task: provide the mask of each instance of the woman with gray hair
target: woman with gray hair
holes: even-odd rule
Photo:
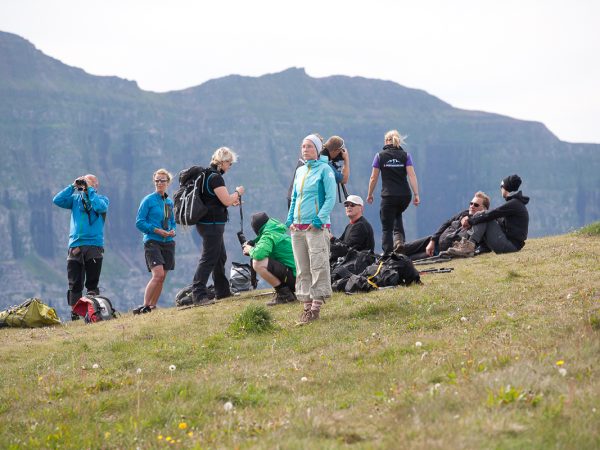
[[[214,303],[214,299],[209,299],[206,286],[208,279],[212,273],[215,290],[215,295],[217,299],[229,297],[231,294],[228,280],[225,273],[225,265],[227,258],[223,237],[225,224],[228,219],[227,207],[232,206],[239,206],[241,197],[245,191],[243,186],[238,186],[231,195],[226,188],[223,176],[237,160],[237,154],[226,147],[221,147],[213,153],[210,166],[205,176],[201,197],[208,209],[207,213],[196,226],[197,230],[203,240],[202,254],[194,277],[192,295],[194,304],[200,306]]]

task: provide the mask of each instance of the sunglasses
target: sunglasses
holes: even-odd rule
[[[352,203],[351,203],[345,203],[344,206],[347,207],[354,207],[359,205]]]
[[[158,184],[159,183],[166,183],[170,180],[166,179],[155,179],[154,182]]]
[[[472,202],[468,203],[470,204],[470,206],[478,207],[482,206],[478,203]]]

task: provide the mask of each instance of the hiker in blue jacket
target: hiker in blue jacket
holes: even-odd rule
[[[107,197],[96,193],[100,183],[95,175],[88,174],[78,178],[55,196],[53,200],[54,204],[60,207],[71,210],[69,245],[67,260],[67,274],[69,287],[67,294],[68,303],[72,308],[82,296],[84,284],[88,295],[99,295],[98,285],[102,266],[104,247],[104,231],[105,217],[108,209],[109,201]],[[71,320],[76,320],[80,317],[72,312]]]
[[[286,224],[291,229],[292,244],[297,273],[296,282],[296,294],[298,299],[303,302],[303,311],[299,323],[306,323],[319,319],[320,310],[326,298],[332,296],[329,261],[330,221],[330,214],[335,204],[336,186],[334,171],[329,165],[327,156],[318,157],[322,147],[322,141],[313,133],[303,139],[301,151],[306,164],[297,169],[294,180],[290,207]]]
[[[167,190],[173,176],[165,169],[159,169],[153,175],[153,181],[155,185],[155,192],[148,195],[141,201],[136,218],[136,227],[143,233],[143,237],[146,265],[152,276],[145,289],[143,305],[133,310],[134,314],[150,313],[155,308],[162,291],[167,272],[175,268],[175,236],[176,226],[173,209],[173,201],[168,197]]]

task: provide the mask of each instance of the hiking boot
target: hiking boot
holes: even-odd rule
[[[296,301],[296,297],[289,287],[285,285],[275,288],[275,293],[273,297],[270,301],[265,304],[268,306],[274,306],[278,304],[282,304],[289,303]]]
[[[77,314],[73,312],[71,312],[71,320],[74,321],[80,320],[81,317]]]
[[[453,257],[474,257],[475,246],[476,247],[475,243],[465,238],[464,238],[459,242],[455,243],[453,247],[449,248],[446,253]]]
[[[297,323],[295,324],[299,325],[303,325],[309,323],[311,315],[311,310],[304,310],[301,315]]]
[[[402,240],[395,240],[394,242],[393,253],[400,254],[404,254],[405,252],[405,248],[404,241]]]
[[[211,299],[207,297],[203,297],[205,298],[200,298],[198,299],[194,298],[193,302],[193,306],[207,306],[216,303],[215,299]]]
[[[308,320],[310,322],[318,320],[320,315],[320,310],[311,310],[310,313]]]

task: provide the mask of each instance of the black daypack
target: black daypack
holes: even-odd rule
[[[179,181],[180,187],[173,196],[175,220],[177,224],[186,225],[195,225],[207,214],[208,208],[203,201],[202,196],[207,187],[206,184],[207,174],[211,170],[198,166],[193,166],[180,172],[179,177]]]
[[[391,255],[382,257],[378,262],[366,268],[362,275],[366,277],[370,285],[374,287],[382,287],[402,285],[408,286],[413,283],[420,283],[420,276],[413,263],[408,257],[402,254],[391,253]]]

